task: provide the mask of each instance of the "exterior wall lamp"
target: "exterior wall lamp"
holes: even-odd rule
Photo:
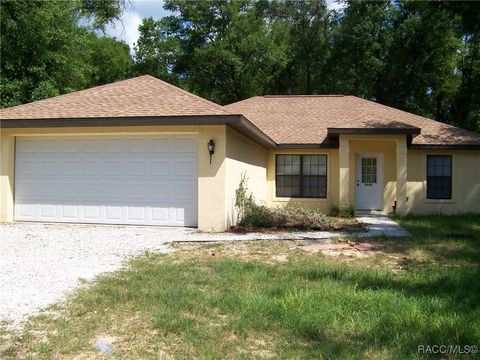
[[[208,143],[208,150],[210,158],[210,165],[212,162],[212,155],[214,154],[215,150],[215,143],[213,139],[209,139],[211,140]]]

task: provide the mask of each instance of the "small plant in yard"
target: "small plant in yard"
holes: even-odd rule
[[[336,206],[338,205],[334,205],[330,208],[329,215],[335,217],[353,218],[355,214],[355,212],[352,206],[344,205]]]
[[[247,184],[248,179],[245,174],[242,174],[239,186],[235,193],[235,205],[237,212],[237,222],[239,226],[259,228],[264,227],[289,228],[308,229],[323,230],[328,228],[330,224],[329,218],[317,209],[308,208],[299,203],[297,203],[283,207],[272,208],[256,203],[252,194],[249,192]]]
[[[249,227],[272,227],[274,222],[271,212],[266,206],[257,204],[253,198],[253,194],[249,192],[247,184],[248,179],[244,172],[241,176],[239,187],[235,190],[235,207],[237,211],[237,223],[242,226]]]

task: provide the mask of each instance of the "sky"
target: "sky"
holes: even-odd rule
[[[148,17],[152,17],[155,19],[159,19],[169,14],[163,7],[164,0],[128,0],[126,9],[124,11],[121,19],[110,24],[106,28],[106,35],[123,40],[130,46],[133,54],[133,47],[139,36],[138,28],[143,18]],[[343,6],[334,0],[327,0],[327,5],[329,9],[338,9]]]
[[[148,17],[152,17],[155,19],[159,19],[167,15],[169,13],[163,7],[163,0],[131,0],[127,2],[126,8],[124,11],[121,19],[110,24],[106,28],[106,35],[123,40],[130,46],[131,50],[139,37],[138,28],[143,18]]]

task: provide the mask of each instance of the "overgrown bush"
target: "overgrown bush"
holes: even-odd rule
[[[339,206],[334,205],[336,206],[332,206],[329,212],[329,215],[335,217],[353,218],[355,214],[355,212],[352,206],[343,205]]]
[[[323,230],[328,228],[330,224],[328,217],[317,209],[308,208],[298,203],[284,207],[272,208],[256,203],[252,194],[248,191],[246,174],[242,174],[240,183],[235,193],[235,206],[237,210],[237,224],[244,227],[266,227],[308,229]]]

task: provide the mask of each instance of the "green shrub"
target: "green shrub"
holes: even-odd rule
[[[260,228],[265,227],[309,229],[322,230],[327,229],[330,224],[329,218],[317,209],[308,208],[298,203],[284,207],[270,208],[264,205],[257,204],[254,199],[252,194],[248,191],[246,175],[242,174],[240,183],[235,193],[235,206],[237,210],[237,224],[246,227],[255,227]]]
[[[247,183],[248,179],[244,172],[241,176],[239,187],[235,190],[235,207],[237,211],[237,224],[246,227],[273,227],[273,217],[269,208],[263,205],[256,204],[252,194],[248,190]]]
[[[352,206],[343,205],[339,206],[333,205],[335,206],[332,206],[329,212],[329,215],[335,217],[353,218],[355,214],[355,211]]]

